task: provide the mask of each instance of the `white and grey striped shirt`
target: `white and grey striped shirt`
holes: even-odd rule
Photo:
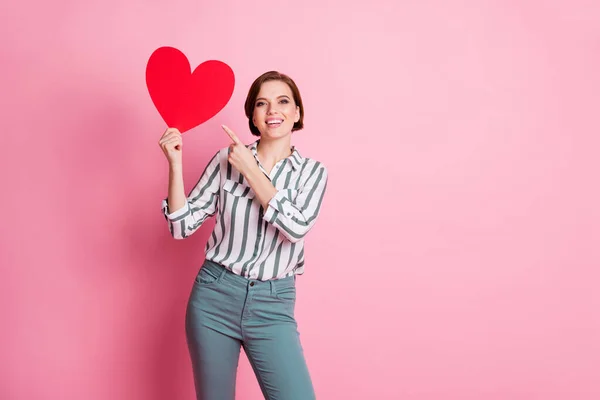
[[[211,159],[199,180],[186,199],[186,204],[180,209],[169,214],[167,199],[162,200],[162,209],[174,239],[184,239],[194,233],[209,216],[218,215],[214,229],[206,244],[206,258],[222,265],[234,273],[252,279],[265,280],[281,278],[304,272],[304,237],[316,222],[326,189],[328,176],[326,167],[318,161],[302,157],[294,146],[291,155],[276,164],[269,175],[260,163],[257,154],[258,140],[246,147],[251,149],[259,167],[278,191],[264,210],[247,181],[228,161],[228,147],[220,150]]]

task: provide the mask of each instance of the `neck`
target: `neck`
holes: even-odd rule
[[[262,161],[275,164],[281,160],[286,158],[292,154],[291,147],[291,135],[286,135],[285,137],[274,139],[266,139],[261,137],[257,147],[257,152],[260,159]]]

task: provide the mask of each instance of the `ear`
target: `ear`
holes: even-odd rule
[[[300,117],[300,109],[298,105],[296,108],[295,117],[295,121],[293,122],[297,123],[299,121]]]

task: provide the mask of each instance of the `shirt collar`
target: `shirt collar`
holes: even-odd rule
[[[296,147],[292,145],[292,154],[286,158],[286,162],[290,163],[293,169],[296,170],[305,162],[304,157],[302,157]],[[250,145],[250,148],[256,160],[259,161],[258,158],[257,148],[260,138]]]

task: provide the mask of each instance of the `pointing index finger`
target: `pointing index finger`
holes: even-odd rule
[[[223,125],[222,126],[222,127],[235,144],[240,144],[240,140],[239,139],[235,134],[234,132],[230,130],[227,126]]]

